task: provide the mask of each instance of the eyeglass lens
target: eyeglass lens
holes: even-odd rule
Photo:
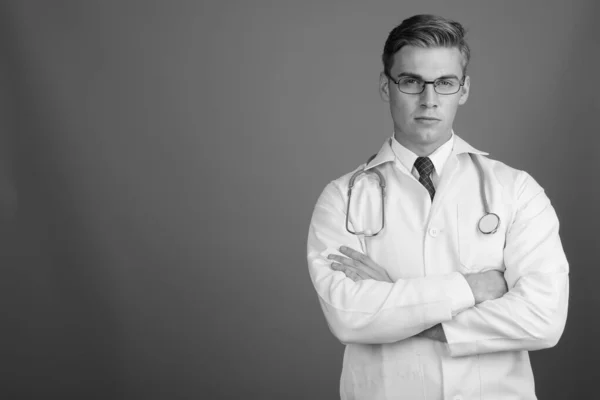
[[[424,91],[425,82],[419,79],[409,77],[405,78],[398,79],[398,87],[401,92],[409,94],[418,94]],[[460,80],[453,78],[448,78],[444,79],[438,79],[433,82],[434,90],[440,94],[452,94],[457,93],[460,88]]]

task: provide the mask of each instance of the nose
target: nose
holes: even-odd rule
[[[420,95],[421,107],[428,108],[434,108],[438,106],[438,102],[439,98],[437,93],[435,92],[433,83],[426,83],[424,90]]]

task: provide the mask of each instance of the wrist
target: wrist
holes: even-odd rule
[[[447,341],[443,327],[441,324],[436,324],[438,325],[435,325],[430,328],[423,331],[416,336],[418,336],[441,342],[447,342]]]
[[[444,329],[442,324],[438,324],[437,326],[439,329],[438,328],[439,334],[439,339],[438,339],[440,342],[447,343],[447,340]]]
[[[471,291],[476,304],[480,303],[481,301],[480,297],[479,297],[476,289],[475,289],[477,284],[476,280],[477,278],[476,274],[465,274],[463,275]]]

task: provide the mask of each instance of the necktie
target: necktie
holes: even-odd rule
[[[419,182],[427,189],[430,194],[431,200],[433,200],[435,193],[435,189],[432,181],[430,175],[434,170],[434,166],[431,160],[427,157],[418,157],[415,162],[414,165],[420,175]]]

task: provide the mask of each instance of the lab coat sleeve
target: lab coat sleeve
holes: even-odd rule
[[[315,206],[309,230],[307,246],[309,272],[328,325],[333,334],[343,343],[379,344],[396,342],[412,336],[438,323],[449,320],[459,312],[474,305],[473,295],[468,284],[462,275],[456,272],[447,275],[415,279],[399,280],[394,283],[383,282],[370,279],[355,282],[340,271],[333,270],[327,256],[333,253],[339,254],[338,249],[343,245],[363,251],[361,244],[356,236],[348,233],[345,228],[345,201],[339,187],[332,183],[326,187]]]
[[[557,343],[564,329],[567,314],[569,290],[568,274],[569,267],[559,236],[559,222],[554,209],[541,187],[527,173],[521,173],[518,179],[517,203],[519,207],[512,224],[507,233],[504,253],[505,277],[509,290],[503,297],[482,303],[457,315],[453,320],[442,323],[448,344],[451,356],[461,356],[502,351],[535,350],[552,347]]]

